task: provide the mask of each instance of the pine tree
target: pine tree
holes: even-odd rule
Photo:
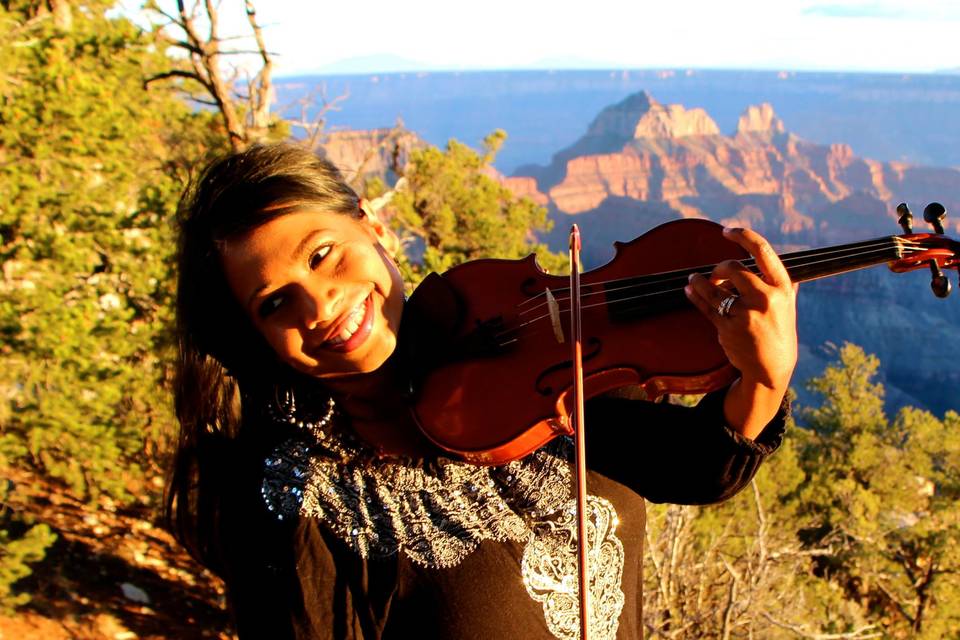
[[[176,87],[143,89],[144,78],[169,64],[160,45],[126,19],[106,16],[110,2],[15,1],[0,3],[0,346],[0,464],[27,468],[90,500],[100,495],[150,502],[155,492],[144,490],[144,475],[157,469],[159,448],[174,422],[164,380],[170,354],[172,217],[183,181],[191,166],[211,148],[223,148],[223,136],[209,112],[195,112],[179,98]],[[0,586],[19,574],[22,563],[36,558],[50,537],[39,528],[19,540],[1,532],[7,551],[0,558]],[[5,498],[0,530],[19,531],[16,486]]]
[[[949,411],[942,421],[927,412],[908,407],[901,410],[891,425],[883,411],[883,386],[874,381],[880,361],[850,343],[841,348],[838,362],[812,381],[810,387],[824,396],[823,406],[803,411],[803,421],[808,428],[802,452],[803,465],[809,479],[803,490],[803,509],[814,524],[803,533],[808,543],[833,545],[836,552],[819,560],[818,574],[844,590],[848,602],[862,606],[867,616],[893,638],[940,638],[960,635],[960,524],[960,416]]]
[[[440,273],[460,263],[479,258],[518,259],[536,252],[540,266],[552,272],[564,272],[568,258],[553,253],[537,240],[536,234],[550,229],[546,209],[527,198],[518,198],[496,178],[491,165],[507,134],[499,130],[485,137],[481,154],[455,140],[450,140],[444,151],[434,147],[413,151],[404,171],[406,187],[397,191],[390,204],[394,215],[392,222],[408,249],[401,266],[408,283],[416,284],[431,271]],[[383,190],[383,183],[368,185],[367,196],[378,196]]]

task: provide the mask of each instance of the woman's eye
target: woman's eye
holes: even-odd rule
[[[278,295],[267,298],[258,308],[258,313],[261,318],[265,318],[279,309],[283,302],[283,297]]]
[[[324,258],[331,250],[331,245],[324,245],[312,254],[310,258],[309,265],[311,269],[316,269]]]

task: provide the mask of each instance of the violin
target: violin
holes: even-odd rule
[[[414,372],[412,413],[425,437],[450,455],[475,464],[501,465],[529,454],[557,436],[572,435],[573,387],[569,282],[567,277],[544,273],[533,255],[521,260],[482,259],[457,266],[441,275],[431,274],[417,287],[406,306],[401,330]],[[583,390],[585,399],[630,384],[642,389],[650,400],[667,393],[698,394],[723,388],[738,377],[717,340],[716,328],[686,299],[683,289],[691,273],[709,275],[718,262],[734,259],[756,274],[760,270],[742,247],[722,236],[722,226],[703,219],[683,219],[660,225],[630,242],[615,243],[616,255],[609,263],[581,275]],[[943,235],[944,206],[931,202],[923,216],[934,228],[934,233],[912,233],[910,209],[903,203],[898,208],[903,234],[780,255],[794,284],[886,263],[895,273],[930,268],[934,294],[945,298],[951,285],[944,271],[960,265],[960,243]]]

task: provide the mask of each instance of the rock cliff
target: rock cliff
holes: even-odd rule
[[[388,176],[394,167],[403,167],[412,150],[425,147],[427,143],[415,133],[401,128],[381,128],[366,130],[337,130],[326,133],[319,149],[319,153],[335,164],[347,180],[357,185],[362,184],[364,178],[375,176]]]
[[[846,144],[815,144],[789,133],[768,102],[746,108],[732,134],[724,136],[704,110],[661,104],[644,91],[602,110],[579,141],[557,153],[548,167],[525,167],[522,177],[536,181],[536,192],[525,182],[524,193],[548,205],[554,214],[583,215],[600,211],[606,201],[627,199],[666,205],[679,217],[706,217],[722,223],[756,227],[781,244],[831,244],[897,230],[893,212],[898,202],[906,201],[919,210],[929,200],[941,200],[950,211],[960,204],[960,170],[912,166],[861,158]],[[950,229],[960,229],[956,219],[949,221]]]
[[[907,201],[914,210],[916,231],[928,231],[920,215],[925,204],[935,199],[954,212],[960,204],[960,171],[859,158],[848,144],[816,144],[791,134],[768,103],[747,107],[731,135],[723,135],[705,112],[676,105],[663,106],[646,93],[639,93],[601,111],[580,140],[556,154],[548,167],[525,167],[523,193],[547,204],[556,225],[546,240],[555,249],[563,249],[570,224],[577,221],[583,233],[585,265],[591,269],[613,258],[613,242],[632,239],[660,223],[683,217],[704,217],[726,225],[749,226],[766,235],[782,252],[899,233],[895,211],[897,203]],[[937,300],[929,291],[929,274],[924,271],[900,275],[878,268],[802,285],[798,319],[802,353],[795,378],[801,404],[819,403],[801,384],[837,356],[830,345],[852,340],[880,358],[889,411],[910,404],[939,412],[958,406],[952,391],[960,377],[955,364],[960,357],[955,327],[960,323],[960,307],[955,299]],[[958,235],[958,215],[947,221],[948,234]],[[917,330],[921,322],[927,333],[920,335]]]

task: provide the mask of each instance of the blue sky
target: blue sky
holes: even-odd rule
[[[363,0],[337,3],[284,0],[260,0],[256,4],[269,46],[276,54],[276,75],[343,70],[374,72],[398,70],[561,68],[715,68],[900,72],[927,72],[960,67],[960,1],[886,0],[827,2],[812,0],[592,0],[588,1],[484,0],[475,3],[446,0]],[[245,33],[245,17],[240,0],[222,0],[221,19],[224,36]]]

